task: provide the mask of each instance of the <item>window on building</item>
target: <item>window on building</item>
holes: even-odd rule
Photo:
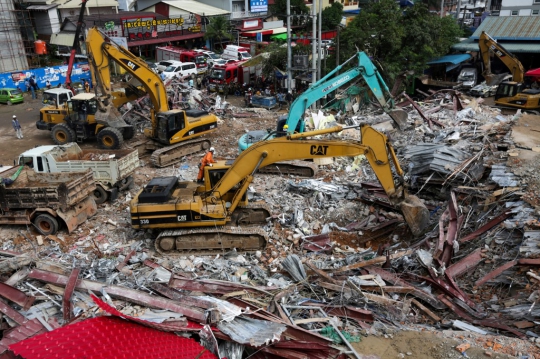
[[[532,10],[532,15],[536,15],[535,16],[539,15],[540,10]]]
[[[519,15],[519,11],[517,10],[512,10],[511,15],[512,16],[517,16]]]
[[[534,0],[534,3],[540,3],[540,0]]]

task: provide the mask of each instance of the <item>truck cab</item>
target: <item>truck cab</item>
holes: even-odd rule
[[[187,51],[182,51],[180,54],[180,61],[186,63],[184,62],[188,62],[195,63],[197,70],[197,74],[202,74],[206,72],[208,68],[206,57],[202,52],[200,52],[192,50],[185,50]]]
[[[69,90],[64,88],[52,88],[54,89],[49,89],[43,92],[42,101],[43,106],[51,106],[56,108],[61,107],[68,101],[73,97],[73,93]]]
[[[209,85],[210,91],[217,92],[222,92],[225,84],[229,85],[232,83],[238,82],[239,70],[239,65],[243,63],[242,61],[233,61],[222,65],[217,65],[213,66],[210,72],[209,81]]]

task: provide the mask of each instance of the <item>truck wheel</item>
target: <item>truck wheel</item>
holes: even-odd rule
[[[55,144],[59,145],[63,145],[72,142],[74,142],[76,137],[75,132],[66,124],[63,123],[55,125],[52,129],[51,134],[53,140]]]
[[[119,129],[109,127],[102,130],[97,134],[98,146],[99,148],[107,150],[120,149],[123,144],[123,138],[122,134]]]
[[[96,188],[93,192],[93,196],[95,200],[96,204],[101,204],[107,201],[108,197],[108,193],[102,187],[98,186],[96,186]]]
[[[123,130],[123,136],[124,140],[129,140],[133,138],[135,134],[135,128],[132,126],[128,127],[124,127]]]
[[[39,214],[33,221],[34,224],[38,231],[43,235],[51,235],[55,234],[58,230],[59,225],[57,219],[52,216],[48,214]]]

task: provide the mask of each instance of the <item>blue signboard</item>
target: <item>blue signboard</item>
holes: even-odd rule
[[[263,37],[261,32],[257,33],[256,34],[256,40],[257,42],[261,42],[263,41]]]
[[[0,73],[0,88],[18,88],[24,91],[28,90],[25,84],[25,80],[33,75],[39,88],[46,88],[46,82],[49,81],[52,87],[57,87],[60,83],[64,85],[68,66],[66,65],[59,65],[61,66],[56,66],[26,70],[16,71],[5,73]],[[80,82],[85,79],[91,79],[88,63],[75,63],[73,67],[71,78],[72,82]]]
[[[253,12],[267,12],[268,10],[268,0],[250,0],[250,11]]]

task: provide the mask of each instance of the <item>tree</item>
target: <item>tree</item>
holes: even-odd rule
[[[322,24],[321,26],[323,31],[326,30],[334,30],[341,22],[343,14],[343,5],[338,2],[334,2],[330,6],[323,9],[322,14]]]
[[[345,60],[352,56],[358,51],[364,51],[379,65],[382,75],[389,84],[393,83],[397,75],[404,71],[412,70],[419,75],[427,67],[426,63],[431,59],[448,53],[452,44],[457,43],[461,33],[459,27],[452,18],[447,17],[443,18],[430,14],[425,4],[418,3],[406,10],[404,14],[394,0],[381,0],[376,3],[372,3],[362,9],[361,13],[343,30],[340,36],[340,59]],[[333,63],[331,59],[326,63]]]
[[[273,5],[270,5],[271,13],[275,16],[280,20],[283,20],[285,24],[287,20],[287,0],[276,0]],[[291,15],[301,15],[299,14],[307,15],[310,13],[309,8],[305,5],[304,0],[290,0]],[[291,25],[301,25],[307,22],[295,17],[291,17]]]
[[[267,58],[265,58],[262,64],[262,72],[264,76],[270,77],[274,76],[274,72],[276,68],[283,71],[286,71],[287,65],[287,47],[281,44],[277,43],[271,43],[265,48],[265,52],[270,54]],[[296,54],[306,54],[310,53],[311,47],[300,44],[295,45],[297,46],[292,47],[292,57]]]
[[[231,40],[234,38],[231,32],[231,27],[229,21],[223,16],[217,16],[210,18],[208,26],[207,24],[206,31],[203,38],[207,39],[211,39],[214,44],[218,42],[223,50],[223,40]]]

